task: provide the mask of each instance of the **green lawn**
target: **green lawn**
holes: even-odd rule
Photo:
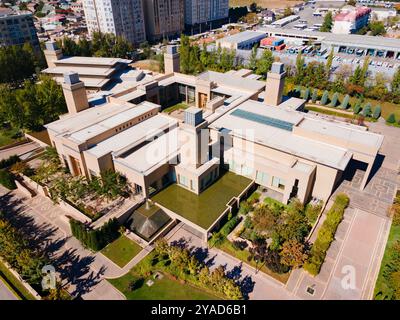
[[[224,241],[216,246],[217,247],[230,255],[235,257],[243,262],[252,266],[258,269],[260,268],[260,264],[258,266],[254,260],[248,261],[247,259],[250,254],[248,250],[240,250],[236,249],[233,245],[228,239],[224,239]],[[279,274],[272,271],[264,265],[264,266],[261,267],[261,271],[272,277],[280,282],[284,283],[284,284],[288,281],[290,273],[288,272],[284,274]]]
[[[162,112],[169,113],[180,109],[183,110],[187,109],[190,106],[183,102],[179,103],[178,103],[163,110],[162,111]]]
[[[225,172],[219,179],[198,195],[185,189],[175,184],[169,186],[152,197],[153,201],[167,208],[207,230],[226,208],[226,205],[231,198],[238,195],[250,184],[251,180],[245,177],[237,175],[231,172]]]
[[[133,272],[130,272],[123,277],[116,279],[107,280],[125,295],[127,299],[132,300],[214,300],[218,298],[186,283],[184,284],[179,282],[179,280],[175,280],[169,279],[166,275],[161,279],[154,279],[153,277],[141,278],[133,274]],[[132,291],[129,288],[129,284],[133,281],[138,281],[138,288]],[[150,287],[146,285],[146,281],[150,279],[155,283]]]
[[[0,282],[2,277],[6,283],[17,295],[20,299],[27,300],[36,300],[35,298],[22,284],[8,269],[0,260]]]
[[[115,263],[122,268],[143,249],[140,246],[125,236],[123,235],[103,249],[102,248],[101,253],[103,254]]]
[[[380,300],[383,299],[388,299],[390,300],[393,293],[388,277],[394,268],[400,269],[400,266],[393,266],[394,262],[393,255],[393,245],[398,241],[400,241],[400,226],[396,226],[392,225],[382,261],[380,270],[377,281],[375,287],[374,295],[374,299]]]
[[[19,129],[0,129],[0,147],[5,146],[7,145],[18,141],[21,140],[21,137],[17,138],[14,136],[18,133]]]

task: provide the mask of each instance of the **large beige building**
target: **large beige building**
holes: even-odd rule
[[[172,184],[189,193],[199,197],[216,183],[227,169],[248,181],[250,185],[263,187],[285,204],[294,196],[305,203],[314,198],[326,201],[342,179],[343,173],[353,162],[363,162],[367,168],[360,188],[364,189],[383,140],[383,136],[368,132],[365,128],[341,122],[324,120],[302,112],[305,100],[283,97],[282,92],[285,75],[282,64],[275,62],[266,82],[261,81],[248,70],[231,71],[226,73],[207,71],[197,76],[184,75],[177,72],[179,56],[175,50],[168,50],[166,57],[166,75],[150,75],[146,80],[130,84],[108,96],[105,103],[92,107],[82,89],[82,83],[76,73],[70,72],[64,75],[63,87],[70,112],[59,120],[46,125],[52,145],[56,148],[62,160],[74,175],[96,176],[106,169],[116,170],[126,176],[134,193],[148,199]],[[185,223],[207,237],[216,222],[203,225],[195,219],[191,219],[171,209],[159,204],[168,215]],[[160,111],[177,103],[186,103],[189,107],[183,113],[183,117],[169,115]],[[235,207],[241,196],[226,200],[228,208]]]

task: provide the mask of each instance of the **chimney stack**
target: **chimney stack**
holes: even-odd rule
[[[267,75],[266,88],[264,100],[264,103],[268,105],[277,106],[282,102],[282,95],[284,87],[286,74],[284,70],[284,64],[279,62],[273,62],[271,70]]]
[[[68,72],[64,74],[64,82],[62,85],[63,91],[65,98],[68,110],[70,114],[75,114],[79,112],[89,108],[89,106],[86,92],[85,87],[83,82],[79,80],[79,75],[75,72]]]
[[[54,61],[57,61],[63,58],[63,54],[61,49],[58,48],[56,42],[52,41],[47,41],[45,44],[46,49],[44,51],[45,58],[48,66],[49,68],[53,68],[56,67]]]
[[[169,45],[168,44],[166,52],[164,55],[164,69],[165,69],[164,73],[166,74],[170,74],[176,72],[180,72],[180,57],[177,46]]]

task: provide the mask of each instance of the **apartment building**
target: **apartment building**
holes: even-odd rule
[[[149,41],[156,41],[173,36],[179,36],[184,27],[184,0],[144,0],[146,33]]]
[[[110,33],[124,37],[133,44],[137,45],[146,40],[146,36],[143,0],[83,0],[83,7],[85,14],[87,26],[90,36],[96,31],[99,31],[105,33]]]
[[[190,26],[193,25],[200,24],[223,19],[227,18],[229,14],[229,0],[185,0],[185,24]]]
[[[365,7],[358,7],[346,6],[341,9],[341,12],[334,17],[334,23],[332,29],[332,33],[339,34],[350,34],[356,32],[368,24],[371,12],[371,8]]]
[[[18,45],[22,45],[28,41],[34,48],[39,48],[39,42],[36,31],[33,21],[33,16],[31,12],[27,11],[16,12],[11,9],[5,8],[0,8],[0,46]]]
[[[63,162],[74,175],[97,176],[104,170],[116,170],[126,177],[134,193],[146,199],[150,199],[171,219],[182,222],[206,239],[213,229],[230,210],[237,209],[242,195],[252,188],[260,186],[272,193],[277,200],[286,203],[295,196],[304,204],[313,199],[327,200],[343,178],[343,173],[356,163],[363,163],[366,169],[359,188],[365,188],[384,136],[366,131],[366,128],[338,121],[326,120],[302,112],[305,103],[303,99],[282,97],[286,74],[282,63],[275,62],[265,82],[257,80],[250,70],[230,71],[226,73],[207,71],[197,76],[179,74],[179,55],[176,50],[166,50],[166,74],[154,76],[145,83],[135,84],[108,96],[104,105],[89,107],[82,83],[76,73],[70,72],[64,75],[63,89],[70,113],[59,120],[46,125],[52,145],[56,148]],[[159,111],[175,103],[184,103],[191,106],[183,111],[183,117],[174,116]],[[212,190],[215,204],[202,203],[207,190]],[[198,209],[208,205],[208,210]]]

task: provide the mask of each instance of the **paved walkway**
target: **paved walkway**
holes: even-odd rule
[[[34,142],[30,142],[14,147],[13,147],[2,150],[0,150],[0,160],[9,158],[10,156],[15,155],[22,155],[26,153],[30,152],[40,147],[38,143]]]
[[[9,300],[18,300],[18,299],[15,295],[8,287],[3,281],[4,280],[0,279],[0,301]]]

